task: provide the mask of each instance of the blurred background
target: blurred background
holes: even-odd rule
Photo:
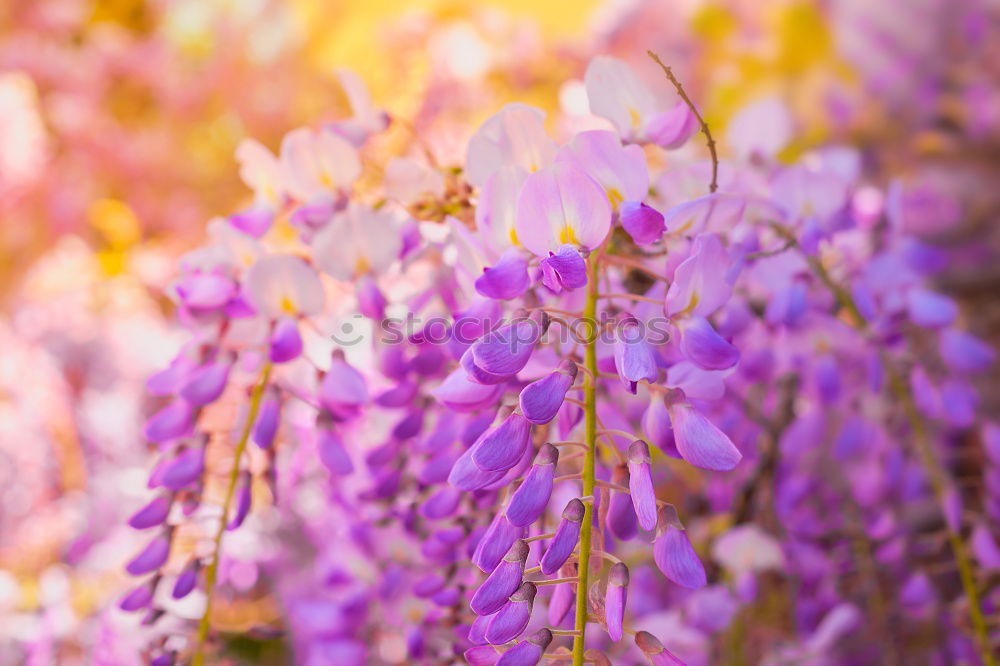
[[[172,357],[183,340],[163,292],[181,254],[203,241],[207,221],[248,205],[251,196],[239,179],[233,151],[242,138],[255,137],[274,151],[288,129],[345,115],[348,101],[335,72],[353,68],[395,121],[388,142],[394,150],[415,141],[434,146],[439,163],[458,164],[465,140],[483,119],[506,101],[519,100],[553,111],[585,111],[582,73],[591,55],[611,52],[655,77],[644,51],[651,48],[675,69],[717,135],[778,115],[788,160],[817,145],[842,142],[860,148],[867,179],[889,187],[906,226],[950,253],[953,267],[939,277],[939,287],[966,303],[971,332],[1000,344],[1000,310],[997,306],[1000,189],[1000,6],[992,0],[653,0],[495,0],[486,2],[374,0],[18,0],[0,3],[0,575],[0,664],[130,663],[114,656],[138,639],[111,607],[127,584],[122,566],[142,539],[122,523],[141,504],[150,457],[140,429],[149,411],[143,381]],[[256,581],[251,561],[230,580]],[[998,392],[986,390],[986,412],[998,407]]]

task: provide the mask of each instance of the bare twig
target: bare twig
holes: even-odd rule
[[[682,85],[673,73],[671,68],[663,63],[653,51],[647,50],[649,57],[660,66],[669,81],[673,84],[681,98],[690,109],[700,125],[701,131],[705,135],[712,162],[712,176],[709,188],[711,194],[717,191],[718,160],[715,141],[712,136],[709,128],[695,105],[687,94]]]

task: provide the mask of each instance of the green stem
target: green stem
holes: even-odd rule
[[[886,352],[881,352],[880,359],[891,389],[900,403],[911,430],[912,440],[923,468],[928,477],[935,499],[942,508],[946,507],[948,491],[947,472],[935,454],[927,436],[927,431],[908,386]],[[951,528],[946,522],[948,538],[958,570],[964,592],[969,605],[969,615],[984,666],[998,666],[992,650],[987,626],[982,612],[973,569],[966,545],[960,532]],[[849,291],[834,281],[818,257],[802,252],[809,266],[834,295],[855,321],[855,326],[864,332],[867,328],[867,324]],[[791,231],[778,225],[771,225],[787,242],[798,245]]]
[[[262,370],[259,378],[252,391],[247,418],[243,426],[240,438],[236,446],[219,524],[215,537],[211,560],[206,570],[206,603],[204,612],[199,623],[196,644],[191,666],[202,666],[205,660],[204,647],[209,629],[213,594],[218,572],[222,538],[225,533],[229,511],[235,492],[240,469],[240,463],[259,409],[264,389],[267,384],[272,366],[268,360]]]
[[[596,356],[597,324],[596,310],[598,298],[598,263],[596,255],[588,259],[588,279],[586,299],[582,318],[588,325],[588,334],[584,351],[584,364],[588,371],[584,378],[583,396],[584,400],[585,433],[584,442],[586,446],[582,475],[583,485],[582,495],[593,497],[595,485],[595,467],[597,432],[596,395],[597,360]],[[585,510],[581,526],[578,579],[576,597],[576,609],[574,631],[578,632],[573,641],[573,666],[582,666],[584,662],[585,638],[588,610],[588,594],[592,528],[593,498],[584,503]]]

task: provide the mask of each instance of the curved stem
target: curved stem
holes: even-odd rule
[[[219,525],[215,536],[211,560],[206,570],[206,600],[205,609],[199,623],[194,654],[192,660],[192,666],[202,666],[205,660],[204,645],[208,635],[214,588],[217,578],[221,549],[221,541],[226,529],[227,519],[237,483],[242,455],[245,449],[259,409],[264,389],[268,382],[272,366],[270,361],[266,361],[259,378],[252,391],[246,420],[243,426],[240,438],[236,446],[227,489],[223,504]]]
[[[596,390],[597,363],[596,350],[597,333],[595,324],[598,295],[598,265],[597,256],[591,256],[588,260],[588,278],[586,299],[583,319],[589,323],[590,328],[584,351],[584,363],[587,370],[584,386],[585,443],[587,447],[582,471],[583,485],[582,494],[593,496],[595,484],[595,464],[597,435]],[[592,530],[593,499],[584,504],[585,509],[581,527],[579,561],[574,630],[580,633],[574,637],[572,654],[574,666],[582,666],[584,662],[585,632],[587,623],[589,571]]]
[[[674,86],[682,100],[689,108],[697,121],[704,136],[711,156],[712,168],[711,180],[709,186],[710,193],[715,193],[718,187],[717,182],[719,163],[716,150],[716,145],[709,128],[695,105],[689,97],[680,82],[673,73],[671,68],[663,63],[653,51],[647,50],[649,57],[661,68],[668,79]]]

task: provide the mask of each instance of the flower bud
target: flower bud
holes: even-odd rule
[[[637,533],[637,519],[630,493],[612,489],[606,520],[606,524],[610,532],[618,539],[622,541],[627,541],[635,537]],[[613,484],[629,486],[629,473],[625,465],[617,465],[612,472],[612,480]]]
[[[506,471],[518,463],[530,441],[531,425],[522,415],[515,412],[510,415],[497,427],[481,436],[471,450],[473,462],[484,471]]]
[[[193,410],[191,404],[182,398],[178,398],[161,409],[146,422],[144,429],[144,437],[152,442],[163,443],[182,437],[190,433],[193,421]]]
[[[543,628],[504,653],[497,662],[497,666],[536,666],[542,658],[546,649],[552,641],[553,636],[550,630]]]
[[[656,529],[657,515],[657,507],[651,472],[651,457],[647,444],[641,440],[636,440],[630,446],[628,452],[628,468],[630,495],[639,524],[643,530],[650,531]]]
[[[184,450],[172,461],[165,466],[159,480],[160,484],[172,490],[177,491],[195,482],[201,477],[204,466],[204,446],[195,446]]]
[[[567,392],[572,387],[578,372],[576,364],[569,360],[564,360],[554,372],[526,386],[521,392],[519,398],[520,409],[526,419],[532,423],[541,425],[549,422],[555,417],[563,403]]]
[[[153,594],[149,584],[144,584],[131,590],[123,597],[119,603],[119,608],[124,611],[129,612],[133,612],[148,607],[152,601]]]
[[[229,530],[234,530],[238,528],[242,525],[249,513],[252,502],[252,477],[249,472],[242,472],[240,476],[239,486],[236,492],[236,508],[233,516],[226,529]]]
[[[653,348],[645,338],[645,331],[639,320],[630,314],[626,314],[617,328],[614,346],[614,356],[616,370],[624,386],[630,393],[635,394],[637,390],[637,383],[642,380],[654,383],[658,377],[659,369]]]
[[[616,642],[622,639],[623,632],[623,625],[627,596],[627,590],[629,582],[629,572],[627,566],[619,562],[613,565],[609,574],[607,589],[605,599],[605,616],[609,637]]]
[[[163,566],[169,556],[170,546],[170,539],[166,536],[158,536],[151,541],[145,548],[130,561],[126,567],[126,571],[133,576],[139,576],[156,570]]]
[[[269,341],[269,359],[275,363],[282,363],[294,360],[302,354],[303,348],[303,341],[296,321],[293,317],[282,316],[275,323]]]
[[[536,521],[544,512],[549,500],[552,490],[555,470],[559,455],[557,449],[546,442],[539,450],[532,467],[524,481],[514,493],[506,511],[507,518],[514,526],[526,526]]]
[[[581,500],[574,498],[568,502],[562,514],[562,519],[557,528],[551,544],[540,560],[540,570],[546,575],[550,575],[559,569],[566,561],[575,549],[579,539],[581,524],[585,514],[585,506]]]
[[[172,597],[175,599],[180,599],[185,597],[193,590],[197,583],[198,576],[200,571],[200,564],[197,559],[193,559],[184,569],[178,577],[172,590]]]
[[[253,441],[262,449],[269,449],[273,443],[280,420],[281,402],[277,393],[274,389],[268,388],[262,401],[253,427],[252,436]]]
[[[145,529],[163,524],[169,514],[172,502],[169,496],[160,495],[155,498],[137,512],[129,519],[128,524],[135,529]]]
[[[488,642],[495,645],[503,644],[516,638],[521,635],[529,622],[537,589],[533,583],[524,581],[509,598],[508,602],[499,610],[489,623],[485,635]]]
[[[670,416],[673,424],[675,441],[677,449],[685,460],[696,467],[718,471],[727,471],[732,469],[742,460],[742,455],[729,438],[697,410],[685,402],[679,402],[670,407]]]
[[[653,547],[654,560],[658,568],[668,579],[681,586],[693,589],[703,587],[706,583],[706,576],[703,566],[694,550],[680,521],[679,521],[675,507],[668,505],[661,509],[657,529],[657,534]]]
[[[497,612],[508,602],[508,598],[521,586],[524,568],[529,549],[527,543],[519,538],[511,547],[500,563],[480,586],[471,599],[470,606],[474,612],[480,615],[488,615]],[[489,641],[489,629],[487,629],[487,638]]]
[[[635,636],[635,644],[642,651],[649,662],[653,666],[685,666],[684,662],[679,659],[665,649],[661,642],[653,635],[645,631],[638,631]]]
[[[504,513],[498,513],[487,530],[480,539],[472,556],[472,562],[484,572],[492,572],[502,560],[518,539],[522,538],[524,532],[523,528],[511,525]]]
[[[351,473],[354,468],[353,463],[345,448],[341,439],[335,431],[329,428],[320,430],[317,436],[317,451],[321,463],[334,475],[343,476]]]
[[[214,402],[220,397],[226,386],[232,365],[232,359],[226,359],[207,363],[194,371],[181,391],[180,396],[193,406],[201,406]]]

